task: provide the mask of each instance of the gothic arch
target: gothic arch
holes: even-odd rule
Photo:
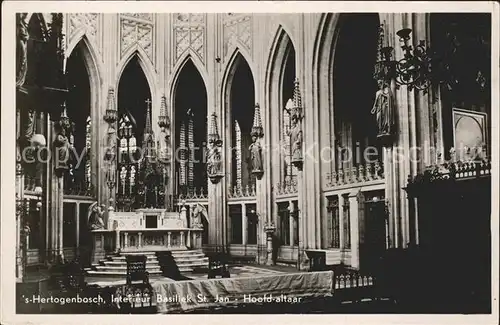
[[[159,105],[159,100],[157,92],[157,82],[156,71],[151,62],[149,58],[145,52],[141,47],[137,45],[131,47],[125,54],[122,59],[118,64],[117,74],[115,80],[115,89],[118,89],[121,77],[124,70],[130,61],[134,56],[137,56],[138,61],[147,79],[151,94],[152,100],[152,116],[156,115],[156,111],[155,107]]]
[[[36,16],[39,21],[41,26],[40,27],[43,32],[47,32],[48,30],[47,20],[46,19],[43,13],[27,13],[26,20],[26,21],[28,24],[33,17],[34,16]]]
[[[75,35],[65,51],[66,60],[69,58],[77,46],[81,46],[83,51],[84,57],[84,61],[91,80],[91,82],[96,82],[97,85],[101,86],[103,66],[100,57],[95,49],[97,48],[94,42],[89,38],[87,36],[83,27],[82,29],[73,34]]]
[[[102,93],[102,78],[101,74],[102,70],[102,64],[97,58],[94,48],[85,34],[82,34],[77,41],[72,46],[71,51],[66,52],[66,61],[71,55],[71,53],[79,47],[83,56],[83,61],[87,71],[89,79],[90,91],[90,115],[93,128],[99,135],[100,109],[100,104]],[[99,150],[97,150],[98,146],[98,137],[92,137],[92,150],[91,154],[98,159],[92,159],[92,182],[96,187],[97,191],[99,191],[98,182],[99,175],[97,166],[98,160]]]
[[[85,26],[81,26],[74,32],[68,40],[67,46],[65,52],[65,53],[67,59],[71,54],[74,49],[83,38],[92,55],[94,60],[100,68],[102,65],[102,57],[98,54],[98,50],[97,52],[98,47],[93,38],[87,36],[87,30]],[[98,70],[102,72],[102,68]]]
[[[265,121],[281,121],[281,110],[286,102],[282,95],[282,89],[287,59],[290,54],[291,49],[295,49],[294,43],[282,25],[280,25],[273,40],[267,62],[265,81],[265,107],[269,108],[265,111]],[[272,147],[278,147],[280,144],[280,123],[272,123],[269,125],[269,137]],[[280,150],[272,150],[272,161],[279,162],[280,166],[277,173],[273,173],[272,178],[273,185],[279,182],[279,177],[281,169],[281,165]],[[271,170],[270,166],[267,167]]]
[[[220,93],[221,97],[221,115],[220,119],[223,126],[222,129],[222,137],[226,139],[225,143],[226,148],[223,156],[226,162],[225,167],[229,174],[233,176],[232,172],[233,168],[234,145],[232,143],[236,139],[232,136],[233,132],[233,119],[238,115],[241,121],[253,122],[253,113],[250,121],[241,116],[251,111],[241,107],[234,112],[232,102],[234,98],[242,98],[240,97],[233,97],[233,85],[236,81],[235,76],[239,71],[245,73],[239,69],[241,64],[245,64],[248,69],[248,76],[252,78],[253,88],[253,103],[248,103],[250,108],[254,109],[254,105],[256,102],[258,87],[255,74],[253,69],[244,53],[237,48],[235,48],[223,74],[222,83],[222,88]],[[240,178],[249,184],[242,184],[242,186],[248,185],[251,186],[251,174],[246,174]],[[237,184],[231,184],[234,180],[233,177],[227,177],[227,184],[231,187]],[[248,130],[240,131],[247,136]],[[249,126],[245,124],[245,130]],[[241,146],[247,146],[242,143]],[[245,161],[247,159],[241,158]],[[238,84],[241,79],[236,83]]]
[[[190,51],[186,51],[180,58],[177,62],[172,71],[173,71],[172,77],[169,82],[170,105],[173,105],[174,97],[177,85],[178,85],[178,80],[187,62],[191,61],[201,76],[207,93],[208,98],[208,92],[209,86],[208,88],[209,79],[206,71],[203,64],[195,54]]]
[[[173,178],[176,183],[177,194],[185,195],[191,193],[206,192],[208,183],[205,173],[206,169],[202,153],[193,150],[194,158],[184,150],[179,149],[194,147],[202,148],[206,145],[207,137],[209,132],[207,120],[208,116],[208,90],[207,83],[208,79],[201,63],[195,56],[186,52],[177,63],[169,83],[169,100],[171,111],[171,144],[180,158],[175,162],[173,170],[174,174]]]
[[[348,13],[326,13],[322,15],[319,25],[317,34],[315,38],[313,52],[313,67],[312,71],[313,77],[313,101],[314,109],[318,112],[320,124],[319,131],[320,146],[334,148],[334,138],[335,130],[332,122],[335,118],[334,113],[334,84],[330,77],[333,73],[334,62],[337,49],[337,45],[341,28],[339,22],[343,15],[351,15]],[[383,18],[379,14],[373,13],[378,16],[380,22]],[[335,154],[331,163],[335,165]],[[325,166],[323,172],[331,169]]]
[[[250,69],[254,81],[255,97],[258,98],[257,93],[259,88],[257,82],[257,76],[255,72],[256,71],[253,65],[250,54],[246,50],[240,46],[232,46],[227,53],[231,53],[228,60],[225,60],[226,64],[222,80],[222,97],[223,103],[227,92],[227,86],[231,84],[234,73],[236,71],[237,65],[240,59],[244,59],[248,65]]]

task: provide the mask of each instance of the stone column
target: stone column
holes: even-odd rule
[[[138,247],[141,248],[142,246],[142,232],[138,232]]]
[[[344,239],[344,201],[345,199],[343,195],[339,194],[338,196],[338,200],[339,226],[339,246],[341,250],[345,250]],[[343,254],[342,253],[342,258],[344,258]],[[343,260],[340,262],[344,262]]]
[[[274,265],[273,256],[273,236],[276,229],[276,228],[275,224],[271,221],[272,222],[267,222],[264,227],[265,238],[266,242],[266,265]]]
[[[128,232],[124,232],[124,248],[128,248],[129,244],[128,237]]]
[[[294,214],[295,212],[293,200],[288,202],[289,208],[289,234],[290,232],[289,238],[290,242],[290,246],[293,246],[294,240],[295,239],[294,236],[295,236],[294,231]]]
[[[389,211],[389,230],[390,248],[396,248],[401,247],[404,243],[404,229],[402,229],[402,220],[407,220],[408,216],[408,205],[405,196],[401,194],[401,189],[406,186],[407,177],[411,174],[411,169],[409,155],[411,146],[415,145],[415,141],[411,139],[411,128],[415,133],[414,118],[414,97],[412,97],[406,86],[401,86],[398,90],[394,80],[391,81],[391,90],[394,95],[394,106],[397,110],[396,114],[394,142],[389,146],[385,148],[383,152],[385,185]],[[381,20],[385,22],[384,31],[386,44],[394,48],[394,60],[402,59],[403,55],[400,45],[399,38],[395,33],[399,30],[406,27],[407,14],[381,14]]]
[[[23,220],[22,216],[24,212],[24,205],[23,207],[24,199],[23,194],[24,192],[23,175],[22,176],[23,169],[20,161],[16,163],[16,279],[19,283],[23,280],[24,274],[23,251],[23,234]]]
[[[246,204],[244,203],[241,204],[242,214],[242,244],[245,245],[247,244],[247,237],[248,221],[246,209]]]
[[[167,247],[169,247],[170,249],[171,245],[171,232],[168,232],[167,235]]]
[[[76,258],[79,258],[80,252],[79,246],[80,238],[80,204],[78,201],[75,205],[76,211],[75,210],[76,218],[76,245],[75,249],[76,253]]]
[[[97,139],[93,148],[100,151],[96,158],[98,163],[96,168],[100,166],[105,168],[100,168],[96,171],[97,179],[96,190],[99,192],[97,197],[100,202],[107,202],[112,198],[115,203],[115,187],[108,186],[109,178],[109,170],[116,171],[116,163],[105,160],[108,143],[108,135],[110,125],[112,125],[117,133],[116,121],[110,123],[105,120],[106,110],[112,108],[117,109],[118,82],[116,69],[119,62],[118,55],[120,38],[119,33],[120,23],[118,14],[106,13],[102,15],[102,24],[103,28],[102,35],[102,42],[107,45],[102,47],[102,63],[103,70],[99,79],[101,80],[101,90],[98,99],[99,103],[96,112],[97,117],[93,119],[93,126],[97,125],[95,132]],[[116,174],[110,176],[115,178],[113,183],[116,182]],[[112,89],[112,94],[109,93]]]
[[[115,232],[115,253],[117,253],[121,250],[120,235],[120,231],[117,229]]]
[[[360,265],[360,247],[364,241],[364,197],[362,191],[352,192],[349,195],[350,220],[351,222],[351,266],[355,269],[359,269]]]

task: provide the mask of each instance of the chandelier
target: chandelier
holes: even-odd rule
[[[400,60],[393,60],[393,54],[394,48],[390,46],[382,46],[384,40],[382,24],[379,30],[379,55],[376,63],[374,77],[378,80],[394,80],[397,86],[407,86],[410,91],[414,89],[426,92],[432,82],[432,67],[436,62],[436,57],[431,54],[432,52],[430,48],[426,46],[426,42],[422,40],[414,47],[410,44],[412,30],[408,28],[401,29],[396,33],[399,37],[403,56]]]

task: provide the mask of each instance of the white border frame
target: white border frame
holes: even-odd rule
[[[100,12],[104,13],[153,11],[158,12],[229,12],[284,13],[353,12],[357,11],[370,12],[492,12],[492,88],[497,90],[499,86],[498,62],[499,58],[499,4],[493,1],[445,2],[366,2],[356,1],[350,2],[308,1],[280,2],[262,1],[202,1],[182,2],[170,1],[166,2],[148,1],[60,1],[4,1],[2,5],[2,99],[1,121],[2,167],[1,175],[2,183],[2,203],[1,242],[3,249],[1,256],[1,323],[8,324],[28,323],[47,324],[84,324],[94,322],[105,324],[134,324],[142,321],[145,316],[135,315],[80,315],[74,317],[63,315],[15,315],[15,301],[12,297],[15,289],[14,273],[15,253],[15,241],[12,237],[15,226],[15,193],[11,190],[15,180],[15,142],[15,131],[12,122],[15,118],[15,88],[14,84],[15,68],[15,12]],[[297,324],[311,321],[318,323],[347,323],[358,324],[362,322],[383,324],[398,323],[443,323],[476,324],[497,323],[498,311],[498,200],[492,200],[492,294],[494,301],[491,315],[348,315],[296,315],[292,316],[280,315],[222,315],[217,318],[206,315],[170,315],[148,316],[148,320],[156,320],[164,322],[201,322],[205,324],[238,323],[242,324],[269,323]],[[492,198],[500,197],[498,182],[499,157],[498,142],[499,136],[498,117],[499,109],[492,109],[492,144]],[[498,107],[499,99],[499,91],[492,91],[492,107]]]

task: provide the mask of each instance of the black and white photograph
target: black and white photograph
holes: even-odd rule
[[[83,322],[90,315],[100,315],[106,322],[127,323],[120,315],[149,315],[194,314],[332,315],[332,320],[341,315],[457,315],[488,316],[472,323],[494,323],[498,313],[498,174],[499,4],[494,2],[460,3],[365,3],[236,1],[185,3],[123,1],[55,2],[6,1],[2,5],[2,280],[2,323],[45,323],[45,315],[58,315],[54,323]]]

